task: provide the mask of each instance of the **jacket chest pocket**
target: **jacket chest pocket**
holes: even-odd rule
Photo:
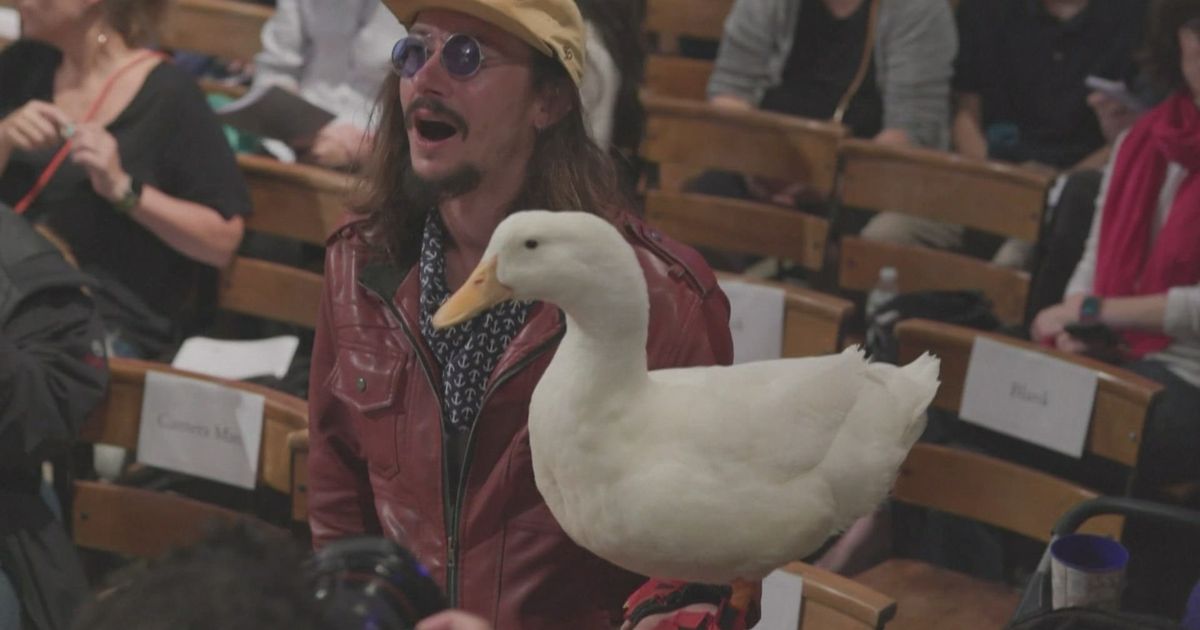
[[[408,357],[347,348],[341,348],[331,375],[330,387],[333,393],[347,408],[363,454],[372,473],[387,479],[394,477],[398,471],[398,456],[400,444],[406,424],[405,396],[408,385]]]

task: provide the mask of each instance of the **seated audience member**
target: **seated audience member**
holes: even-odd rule
[[[1099,176],[1084,170],[1102,168],[1108,144],[1131,124],[1137,113],[1102,92],[1091,92],[1084,82],[1092,76],[1122,83],[1134,74],[1133,52],[1139,43],[1148,3],[1143,0],[964,0],[957,9],[960,44],[953,80],[955,107],[952,135],[956,151],[965,155],[1019,163],[1035,163],[1058,170],[1085,171],[1073,181],[1063,183],[1071,189],[1059,202],[1062,212],[1069,215],[1063,228],[1074,229],[1080,212],[1089,218]],[[1013,267],[1025,267],[1032,252],[1031,244],[1011,241],[997,254],[996,262]],[[1074,246],[1075,255],[1062,266],[1073,268],[1087,230],[1085,225]],[[962,237],[947,233],[948,245]],[[1082,209],[1070,206],[1082,200]]]
[[[1128,369],[1165,386],[1143,427],[1137,469],[1135,493],[1153,496],[1166,485],[1200,480],[1200,413],[1200,221],[1200,0],[1165,0],[1155,6],[1147,36],[1147,70],[1169,94],[1165,101],[1141,117],[1115,144],[1104,177],[1085,248],[1061,302],[1040,311],[1031,325],[1033,338],[1066,351],[1114,357]],[[1197,541],[1193,532],[1167,529],[1132,520],[1126,526],[1122,540],[1131,550],[1125,605],[1133,610],[1175,615],[1196,577]],[[1099,324],[1116,333],[1119,343],[1094,339],[1068,325]]]
[[[722,107],[753,108],[816,119],[839,118],[857,138],[873,138],[880,142],[941,148],[948,147],[949,81],[957,44],[950,5],[944,0],[736,0],[728,18],[708,90],[711,103]],[[689,187],[696,191],[735,197],[767,199],[790,207],[803,199],[803,182],[749,182],[725,173],[708,173]]]
[[[335,114],[337,118],[324,127],[307,146],[298,147],[301,159],[330,168],[355,168],[370,151],[370,120],[374,101],[381,84],[389,71],[389,53],[393,44],[405,34],[404,29],[378,0],[278,0],[275,13],[264,27],[262,34],[263,49],[255,58],[254,88],[276,84],[296,91],[307,100]]]
[[[1106,145],[1105,130],[1088,103],[1090,90],[1084,83],[1089,75],[1122,82],[1134,74],[1133,52],[1140,41],[1147,3],[1143,0],[963,0],[957,12],[960,43],[953,81],[955,108],[953,135],[955,149],[964,155],[1019,163],[1034,162],[1058,169],[1071,169]]]
[[[1066,328],[1073,324],[1102,324],[1118,332],[1127,368],[1164,384],[1166,389],[1145,428],[1138,473],[1149,484],[1200,479],[1200,460],[1195,457],[1200,438],[1200,317],[1200,169],[1200,0],[1167,0],[1156,19],[1150,43],[1152,70],[1172,91],[1171,96],[1137,121],[1117,142],[1104,177],[1099,206],[1086,247],[1061,303],[1041,311],[1033,322],[1032,337],[1066,351],[1080,353],[1099,350],[1094,340],[1075,336]]]
[[[95,296],[114,355],[159,356],[169,351],[182,332],[198,324],[213,303],[217,269],[228,264],[243,235],[243,216],[250,211],[246,186],[213,113],[190,76],[141,46],[151,40],[167,0],[57,0],[21,2],[23,38],[0,53],[0,197],[35,223],[46,224],[66,242],[84,270],[98,280]]]
[[[87,592],[87,583],[64,528],[57,500],[42,478],[42,462],[62,452],[80,428],[90,410],[104,398],[107,378],[102,347],[103,332],[91,297],[82,289],[91,282],[65,261],[59,251],[6,206],[0,205],[0,630],[52,630],[65,628]]]

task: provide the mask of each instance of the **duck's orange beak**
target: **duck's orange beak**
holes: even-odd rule
[[[442,329],[462,323],[489,308],[513,297],[512,290],[499,282],[496,276],[497,259],[494,256],[481,262],[461,288],[448,298],[431,319],[435,328]]]

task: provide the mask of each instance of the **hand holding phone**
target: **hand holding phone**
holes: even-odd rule
[[[1120,335],[1111,328],[1100,322],[1077,322],[1065,325],[1064,329],[1070,336],[1089,345],[1118,346],[1121,341]]]
[[[1098,92],[1120,104],[1134,113],[1140,113],[1149,108],[1130,92],[1124,82],[1104,78],[1092,75],[1085,77],[1085,86],[1093,91]]]

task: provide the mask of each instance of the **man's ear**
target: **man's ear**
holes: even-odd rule
[[[558,123],[562,118],[568,114],[575,105],[575,100],[571,98],[570,89],[574,89],[572,84],[556,81],[542,89],[537,98],[534,122],[536,128],[540,131],[548,128]]]

